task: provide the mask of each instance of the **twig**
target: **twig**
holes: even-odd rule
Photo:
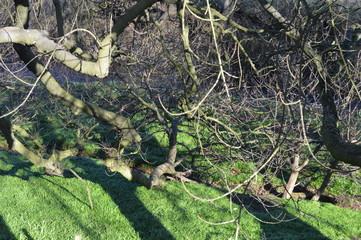
[[[79,176],[75,171],[70,168],[65,167],[64,169],[68,170],[75,176],[80,180],[81,180],[84,185],[85,189],[86,187],[88,199],[90,204],[90,208],[93,209],[93,204],[89,188],[86,183],[84,179]]]

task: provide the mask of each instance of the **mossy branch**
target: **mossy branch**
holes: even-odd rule
[[[125,162],[121,160],[117,160],[113,158],[108,158],[103,162],[105,166],[107,166],[110,171],[119,173],[128,180],[134,182],[143,186],[150,190],[153,187],[162,187],[164,183],[160,178],[165,174],[169,174],[175,176],[181,176],[181,173],[176,172],[175,167],[181,163],[181,160],[174,163],[170,163],[168,162],[160,165],[156,167],[150,175],[150,178],[141,172],[135,169],[129,167]]]
[[[59,151],[55,150],[51,156],[48,159],[44,158],[40,152],[35,152],[26,147],[22,142],[17,139],[14,133],[14,129],[19,132],[25,137],[29,137],[29,134],[23,129],[17,126],[13,126],[9,120],[5,118],[0,118],[0,131],[4,136],[8,144],[9,149],[18,152],[26,158],[37,167],[44,167],[46,172],[52,175],[63,176],[63,168],[59,161],[65,158],[76,154],[79,151],[76,149],[71,149],[63,151]]]

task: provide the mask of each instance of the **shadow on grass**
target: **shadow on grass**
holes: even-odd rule
[[[88,205],[88,203],[81,200],[66,188],[60,185],[51,179],[44,178],[42,172],[36,172],[31,169],[35,166],[30,162],[20,161],[16,158],[20,157],[21,158],[18,154],[5,151],[0,151],[0,165],[3,164],[7,170],[0,169],[0,176],[10,176],[19,178],[23,180],[27,180],[31,177],[41,178],[43,181],[47,182],[61,190],[66,192],[68,195],[72,196],[75,200],[80,202],[85,205]],[[72,208],[63,203],[60,199],[62,198],[57,192],[50,188],[45,185],[37,186],[38,189],[42,189],[50,195],[57,199],[63,210],[64,214],[82,230],[86,235],[93,236],[97,236],[97,232],[93,229],[89,227],[82,223],[80,219],[74,211],[72,211]],[[3,226],[7,226],[1,220],[0,223],[0,240],[4,240],[17,239],[14,237],[5,237],[4,233],[6,233]],[[24,226],[26,227],[21,229],[22,234],[28,238],[25,239],[33,240],[29,232],[30,231],[29,226]],[[51,205],[51,200],[45,199],[43,201],[44,205]],[[46,212],[44,210],[44,217],[46,216]]]
[[[274,213],[270,213],[274,216],[265,216],[265,214],[253,213],[256,216],[264,220],[272,222],[276,221],[271,218],[275,218],[280,217],[276,214],[282,211],[284,219],[294,219],[290,221],[284,220],[279,223],[275,224],[259,223],[263,231],[264,238],[269,240],[274,239],[280,240],[282,239],[287,240],[291,239],[296,240],[312,239],[323,240],[332,240],[325,236],[315,228],[301,220],[289,213],[285,209],[280,211],[275,211]]]
[[[34,238],[32,238],[28,231],[26,230],[28,229],[24,229],[23,227],[22,232],[26,237],[27,240],[34,240]]]
[[[169,231],[164,227],[160,221],[147,210],[142,201],[139,200],[136,194],[136,189],[140,186],[127,181],[117,173],[112,177],[105,175],[106,167],[97,165],[94,161],[84,158],[78,161],[75,157],[72,161],[75,167],[83,169],[87,173],[81,174],[82,178],[100,185],[109,195],[118,207],[120,211],[129,221],[141,239],[171,240],[175,239]],[[8,169],[0,171],[0,176],[12,176],[27,180],[31,177],[39,177],[71,195],[76,200],[86,205],[89,205],[82,201],[70,192],[67,189],[48,178],[43,178],[41,173],[37,172],[33,172],[30,168],[32,164],[28,162],[17,162],[16,164],[9,160],[7,163]],[[62,207],[69,217],[89,236],[95,236],[98,234],[92,229],[83,225],[67,205],[62,205]],[[0,239],[9,240],[16,239],[0,216]],[[55,192],[45,186],[41,186],[44,190],[57,199],[61,199],[61,197]],[[22,232],[28,239],[32,239],[27,229],[23,228]]]
[[[307,239],[328,240],[332,240],[325,236],[315,228],[301,220],[287,211],[284,206],[275,201],[271,200],[263,199],[244,194],[238,194],[232,198],[233,202],[244,207],[249,212],[256,217],[261,220],[260,225],[263,231],[263,238],[268,240],[269,239],[285,240],[294,239]]]
[[[13,234],[8,227],[4,221],[1,215],[0,216],[0,239],[12,240],[16,240],[15,236]]]
[[[84,159],[79,160],[73,159],[72,162],[76,168],[81,168],[87,173],[81,175],[81,177],[92,182],[100,185],[109,195],[118,207],[120,211],[128,220],[139,235],[140,239],[152,240],[150,239],[159,240],[171,240],[175,239],[172,235],[162,224],[157,218],[150,213],[136,194],[136,189],[140,186],[126,180],[118,174],[114,174],[113,176],[107,176],[105,173],[107,168],[95,164],[92,160]]]

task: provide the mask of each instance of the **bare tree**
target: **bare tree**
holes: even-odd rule
[[[325,2],[311,4],[304,1],[283,3],[292,11],[284,13],[283,5],[277,2],[273,4],[263,0],[257,2],[233,1],[221,7],[218,1],[176,1],[171,4],[154,1],[127,1],[120,3],[109,1],[92,2],[87,5],[95,15],[77,12],[73,22],[62,16],[72,14],[64,2],[54,1],[52,7],[42,11],[39,5],[37,14],[30,10],[29,1],[14,1],[14,26],[10,26],[10,19],[0,30],[0,44],[12,43],[18,55],[26,66],[37,77],[31,86],[41,82],[50,95],[69,109],[75,115],[84,113],[100,122],[114,126],[119,132],[120,139],[112,154],[104,159],[105,165],[129,179],[149,188],[155,185],[161,185],[160,177],[166,173],[185,179],[176,169],[181,163],[195,171],[201,170],[204,162],[186,161],[187,154],[178,158],[179,134],[188,134],[198,145],[192,149],[187,145],[189,154],[199,153],[205,157],[209,172],[215,170],[224,183],[238,169],[229,167],[241,163],[257,166],[251,170],[258,173],[257,167],[266,168],[269,176],[275,176],[284,170],[288,159],[293,159],[290,164],[292,176],[286,187],[285,196],[289,196],[297,181],[297,175],[312,159],[325,167],[330,167],[329,162],[320,160],[317,154],[323,144],[335,160],[360,167],[360,146],[352,142],[356,136],[349,132],[347,137],[336,127],[340,118],[355,119],[355,102],[360,100],[359,62],[357,58],[360,26],[350,18],[346,20],[354,25],[338,22],[338,5]],[[169,146],[165,163],[158,166],[149,177],[129,167],[122,157],[127,147],[142,140],[129,118],[104,106],[95,104],[91,98],[76,96],[62,86],[48,69],[52,60],[82,74],[102,79],[110,75],[126,88],[129,98],[146,109],[143,113],[144,118],[153,119],[167,134]],[[57,160],[75,154],[77,150],[54,152],[50,158],[45,158],[19,141],[14,134],[14,124],[3,116],[11,114],[2,109],[1,130],[6,138],[10,149],[18,151],[36,165],[61,174],[62,170]],[[55,17],[45,28],[37,18],[49,15],[49,9],[56,12]],[[190,124],[192,131],[182,130],[183,123]],[[52,24],[51,34],[43,30]],[[340,110],[342,106],[347,106],[354,111]],[[11,1],[5,1],[11,13]],[[106,27],[100,30],[95,28],[101,24]],[[81,29],[82,22],[89,30]],[[123,102],[118,102],[116,107],[122,107]],[[228,163],[225,167],[221,167],[223,161]],[[322,110],[316,106],[320,101]],[[340,116],[339,112],[348,114]]]

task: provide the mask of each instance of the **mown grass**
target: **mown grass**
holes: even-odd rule
[[[107,175],[105,168],[96,161],[86,158],[76,158],[68,159],[65,164],[77,171],[86,182],[90,189],[95,209],[90,209],[86,190],[80,180],[76,178],[64,178],[44,176],[42,172],[24,160],[17,154],[0,150],[0,239],[73,239],[76,233],[81,233],[84,239],[233,239],[236,227],[234,223],[219,225],[211,225],[202,220],[215,223],[227,221],[232,219],[231,209],[234,217],[240,216],[240,239],[348,239],[353,236],[361,236],[361,212],[344,209],[330,204],[306,201],[292,202],[284,202],[285,206],[271,211],[272,216],[288,220],[278,224],[267,224],[258,221],[243,208],[225,198],[212,203],[208,203],[196,200],[187,193],[179,182],[167,182],[164,188],[149,190],[127,181],[119,175]],[[201,184],[186,184],[188,190],[200,197],[209,198],[219,196],[225,190],[212,188]],[[265,221],[275,222],[267,212],[252,207],[247,204],[246,209],[255,216]]]

